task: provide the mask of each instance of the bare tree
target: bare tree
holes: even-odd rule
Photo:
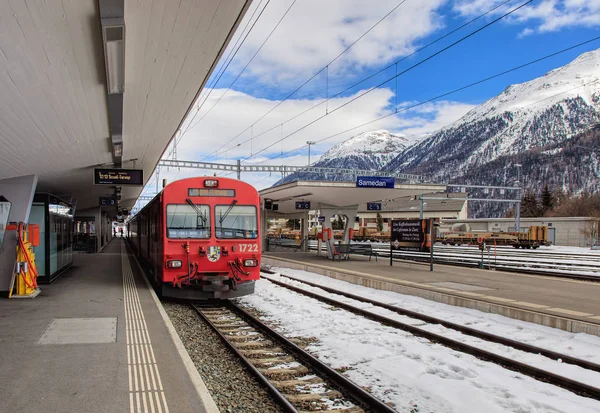
[[[588,221],[581,230],[582,235],[588,240],[589,240],[592,246],[599,244],[600,228],[600,218],[596,217]]]

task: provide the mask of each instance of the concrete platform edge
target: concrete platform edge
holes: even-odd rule
[[[600,336],[600,325],[580,320],[561,317],[556,315],[530,310],[508,305],[494,303],[489,301],[461,296],[461,295],[438,291],[434,288],[428,288],[409,281],[392,281],[381,276],[373,274],[362,273],[346,270],[340,270],[330,267],[313,264],[309,264],[284,258],[267,256],[263,255],[261,264],[284,267],[312,272],[354,284],[376,289],[396,292],[402,294],[411,295],[450,305],[478,310],[484,312],[502,315],[506,317],[529,322],[574,333],[585,333]]]
[[[204,410],[208,413],[220,413],[219,409],[216,404],[204,382],[186,349],[156,294],[153,288],[146,277],[145,273],[136,257],[132,254],[128,253],[134,260],[149,290],[155,304],[166,326],[191,380],[203,405]]]

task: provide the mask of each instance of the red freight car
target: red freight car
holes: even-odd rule
[[[253,293],[255,281],[259,279],[261,251],[259,228],[259,195],[255,188],[244,182],[232,179],[212,177],[200,177],[180,180],[170,184],[128,222],[128,240],[156,289],[162,296],[187,299],[228,299]]]

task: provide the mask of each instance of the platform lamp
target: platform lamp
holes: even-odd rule
[[[311,145],[313,145],[317,143],[314,141],[308,141],[306,142],[308,146],[308,165],[310,165],[310,151]]]
[[[125,24],[123,18],[101,18],[105,58],[105,62],[107,82],[108,94],[117,94],[124,93],[125,55]]]

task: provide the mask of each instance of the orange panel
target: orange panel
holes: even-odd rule
[[[39,225],[37,224],[29,224],[28,227],[29,234],[28,235],[28,241],[35,247],[40,245],[40,232]]]

